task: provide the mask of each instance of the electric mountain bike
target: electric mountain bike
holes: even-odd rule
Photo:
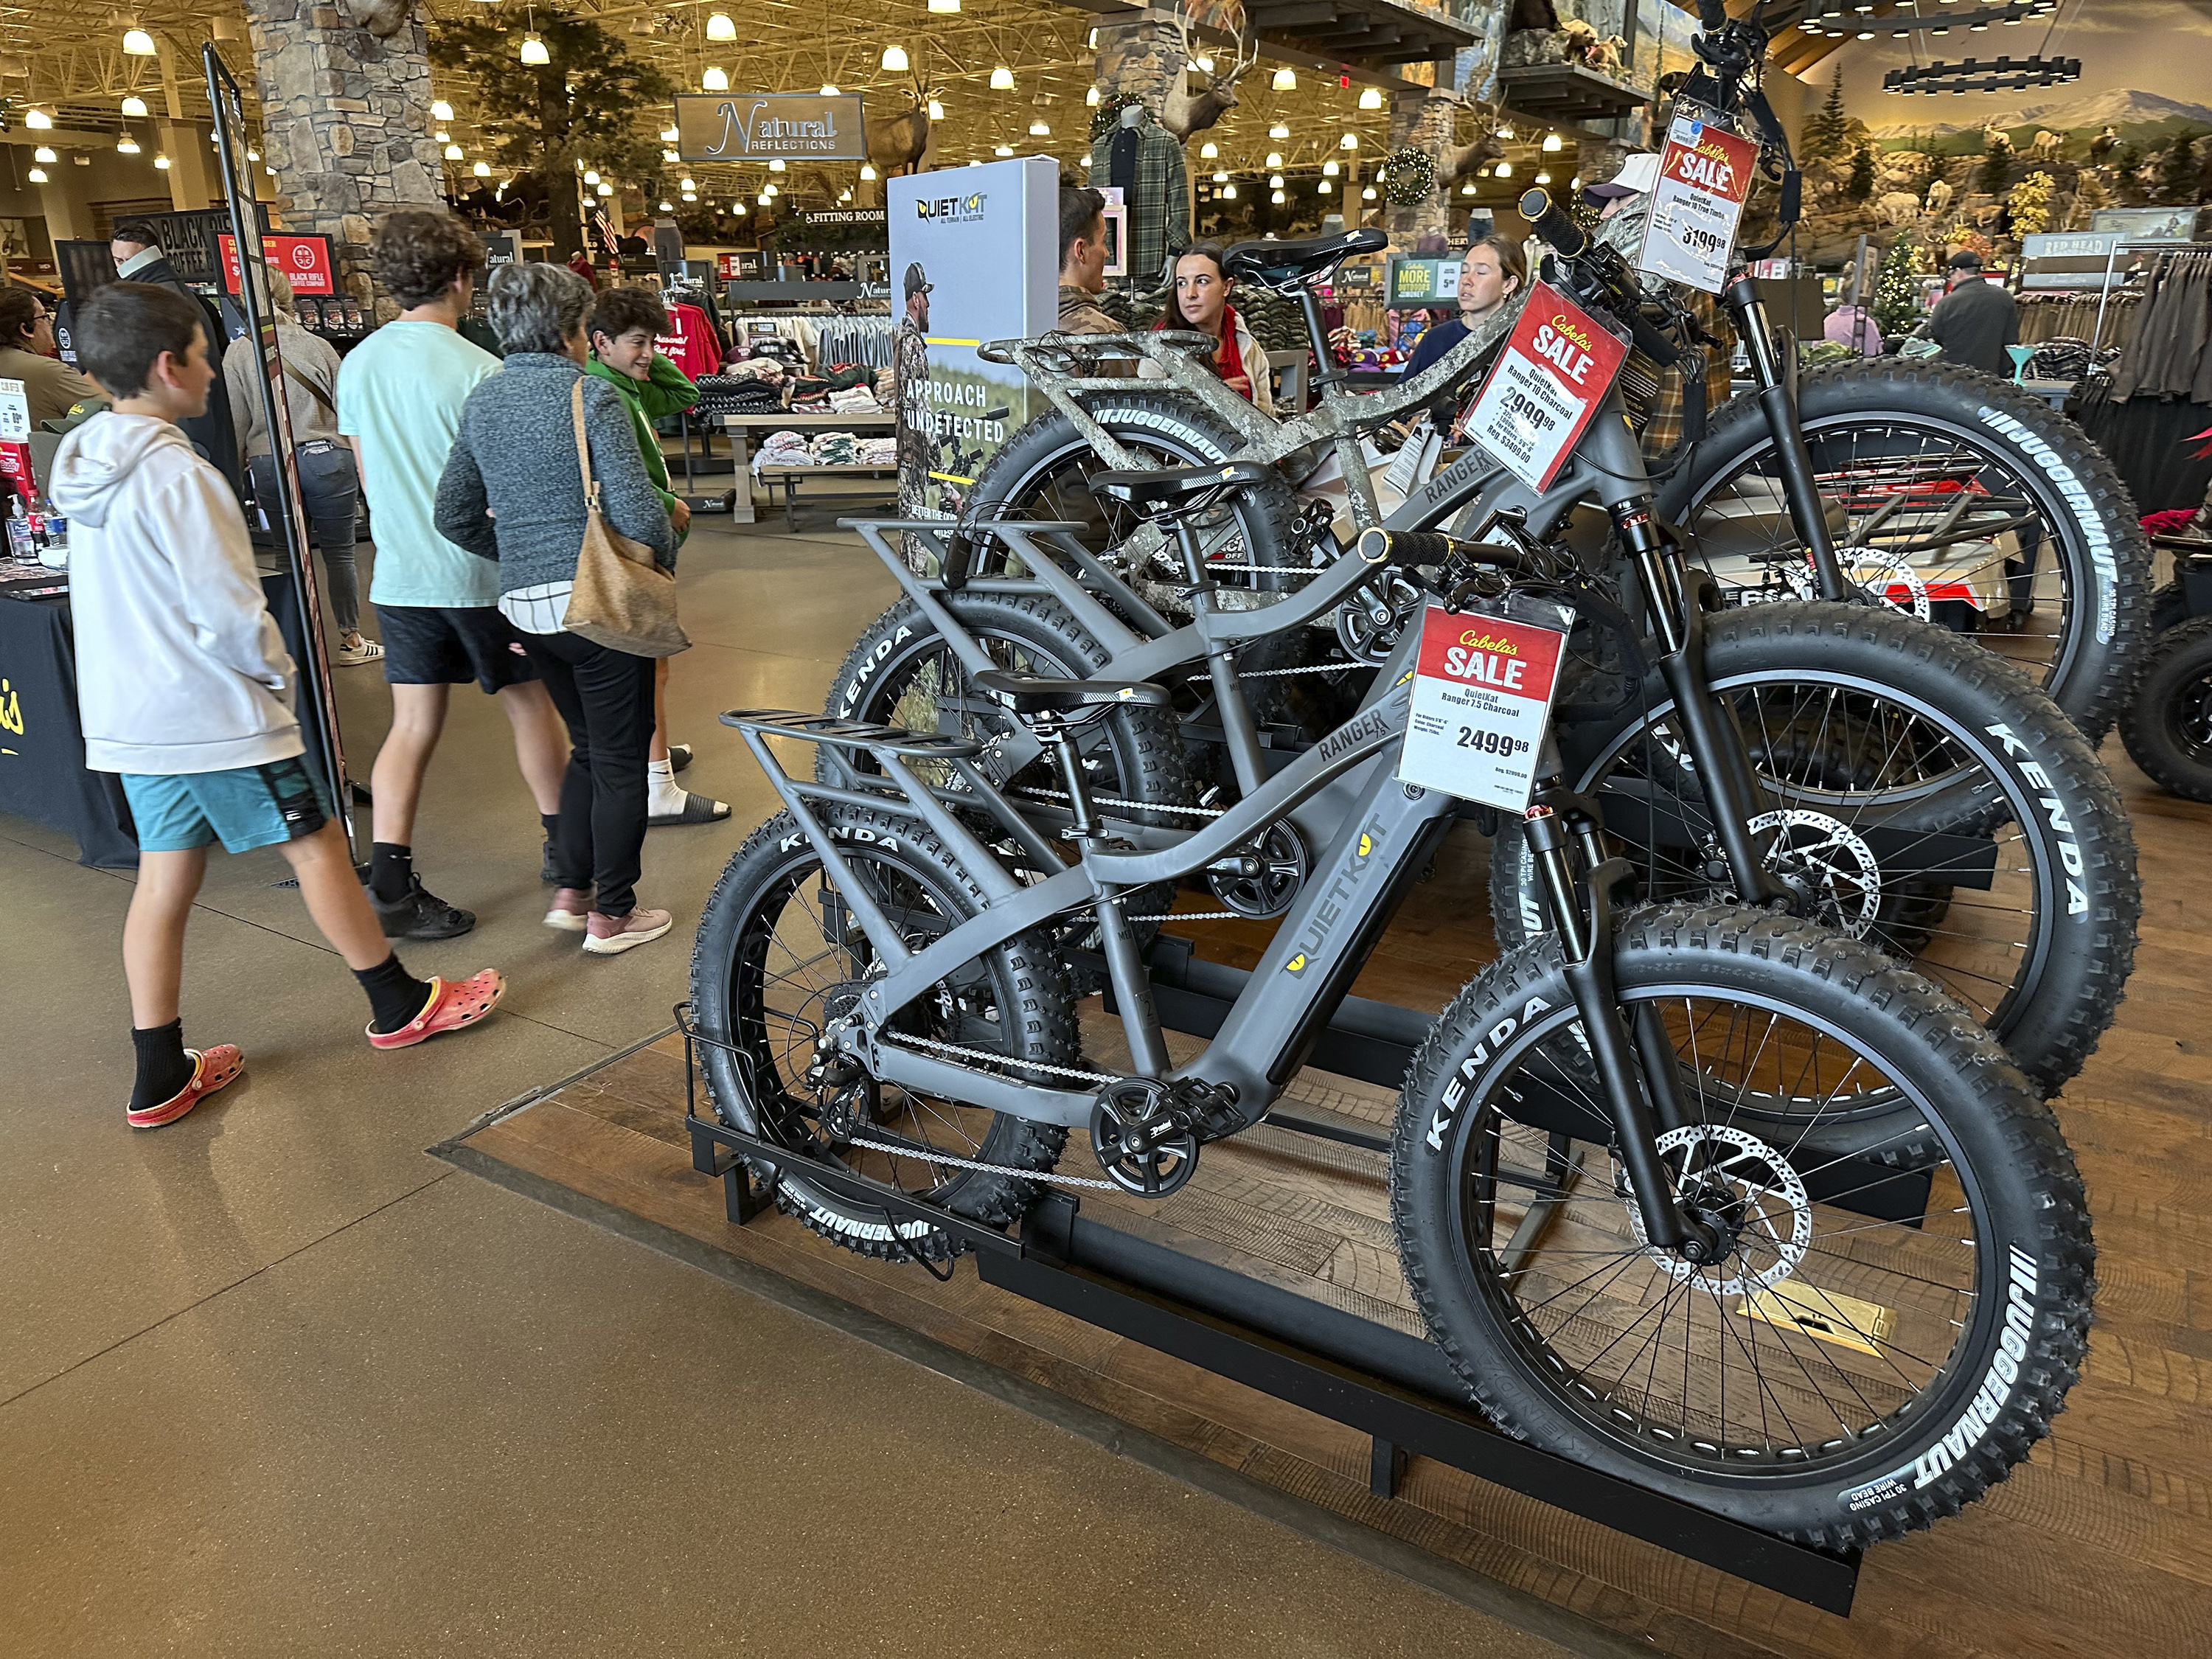
[[[1401,1095],[1390,1156],[1391,1217],[1408,1287],[1473,1398],[1508,1431],[1772,1531],[1840,1547],[1924,1526],[1973,1498],[2027,1454],[2080,1369],[2094,1251],[2079,1181],[2047,1107],[1957,1001],[1859,943],[1778,914],[1708,904],[1614,910],[1632,870],[1606,852],[1603,823],[1547,753],[1528,818],[1550,931],[1477,975],[1430,1031]],[[1459,808],[1452,795],[1399,781],[1390,762],[1407,726],[1415,639],[1394,648],[1382,694],[1215,820],[1158,851],[1127,846],[1095,805],[1076,732],[1117,710],[1167,708],[1158,684],[979,671],[973,681],[1054,763],[1066,810],[1057,837],[993,785],[979,738],[799,714],[729,713],[785,805],[732,859],[702,918],[691,970],[693,1004],[715,1109],[748,1137],[779,1204],[820,1234],[866,1255],[938,1263],[957,1248],[928,1209],[998,1227],[1017,1224],[1048,1181],[1164,1199],[1193,1180],[1206,1146],[1257,1124],[1294,1076]],[[1167,1052],[1130,910],[1161,884],[1246,860],[1254,841],[1334,786],[1354,798],[1211,1044],[1182,1065]],[[1121,475],[1101,482],[1204,564],[1194,526],[1241,480],[1235,468]],[[1079,913],[1096,929],[1127,1060],[1089,1059],[1054,932]],[[1868,1202],[1885,1146],[1911,1149],[1930,1185],[1903,1216]],[[783,768],[772,745],[790,738],[847,753],[836,783]],[[1239,637],[1253,614],[1201,606],[1196,625],[1215,643]],[[1070,1130],[1088,1137],[1096,1174],[1058,1168]]]

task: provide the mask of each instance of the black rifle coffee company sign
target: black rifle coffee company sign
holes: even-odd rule
[[[778,159],[788,161],[859,161],[866,160],[862,99],[860,95],[738,94],[678,94],[674,100],[678,155],[685,162],[762,163]]]

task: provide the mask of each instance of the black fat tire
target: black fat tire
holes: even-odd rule
[[[761,824],[731,858],[703,910],[690,964],[690,1000],[698,1030],[716,1044],[733,1042],[732,1012],[738,949],[757,908],[820,860],[787,811]],[[969,917],[982,909],[981,893],[949,852],[920,823],[887,813],[823,804],[815,808],[850,861],[890,863],[918,881],[952,913]],[[1018,987],[1025,1042],[1020,1058],[1053,1066],[1073,1066],[1079,1058],[1074,1001],[1065,970],[1043,941],[1030,934],[997,947],[986,960],[1003,990]],[[958,1249],[943,1231],[918,1222],[900,1227],[902,1243],[890,1237],[881,1210],[842,1199],[799,1176],[787,1176],[775,1185],[776,1206],[830,1241],[871,1258],[905,1261],[911,1253],[941,1261]],[[994,1173],[967,1172],[948,1180],[935,1195],[948,1209],[990,1226],[1005,1229],[1020,1219],[1045,1188],[1042,1183]],[[1037,1170],[1050,1170],[1063,1149],[1066,1130],[996,1114],[977,1161]],[[758,1134],[738,1082],[738,1066],[726,1048],[703,1045],[703,1066],[715,1112],[734,1127]]]
[[[2148,635],[2154,556],[2130,496],[2112,463],[2078,426],[2036,397],[1993,376],[1959,365],[1884,358],[1826,366],[1806,373],[1800,386],[1800,418],[1809,431],[1899,417],[1934,421],[1983,447],[2001,450],[2019,477],[2042,488],[2055,510],[2051,515],[2078,608],[2091,598],[2111,607],[2109,635],[2100,640],[2094,627],[2082,632],[2073,658],[2045,688],[2094,745],[2107,732],[2126,703]],[[1687,522],[1710,488],[1771,445],[1765,417],[1754,396],[1734,398],[1716,416],[1706,439],[1660,495],[1661,510],[1672,520]]]
[[[2045,813],[2020,821],[2036,836],[2036,864],[2057,884],[2042,914],[2053,935],[2042,972],[2020,989],[1993,1030],[2024,1073],[2051,1094],[2081,1069],[2114,1018],[2132,966],[2142,898],[2131,827],[2108,774],[2065,716],[2014,669],[1965,641],[1883,608],[1812,602],[1746,606],[1707,618],[1708,672],[1714,684],[1762,669],[1800,672],[1809,681],[1854,674],[1939,708],[1978,737],[1995,723],[2008,726],[2027,752],[2025,757],[1989,744],[2029,801],[2055,798],[2071,842]],[[1540,917],[1522,826],[1508,817],[1493,839],[1491,891],[1494,927],[1502,950],[1526,943]],[[1589,767],[1622,726],[1646,722],[1644,710],[1632,709],[1607,732],[1562,732],[1571,783],[1586,787]],[[2047,792],[2021,770],[2024,760],[2041,766],[2051,786]],[[1926,914],[1900,916],[1899,933],[1936,924]],[[2073,861],[2083,908],[2071,909],[2066,882]],[[1975,816],[1964,800],[1952,821],[1963,830]]]
[[[2151,780],[2170,793],[2192,801],[2212,802],[2212,756],[2185,741],[2181,725],[2185,704],[2212,676],[2212,616],[2185,620],[2160,635],[2149,653],[2133,700],[2120,723],[2120,735],[2129,757]]]
[[[1573,1006],[1555,945],[1548,939],[1504,957],[1461,992],[1414,1057],[1400,1103],[1391,1165],[1391,1211],[1405,1275],[1435,1339],[1485,1411],[1509,1433],[1683,1500],[1814,1546],[1842,1550],[1922,1528],[1957,1512],[2028,1456],[2080,1374],[2090,1316],[2094,1251],[2081,1182],[2050,1109],[1963,1007],[1928,981],[1858,945],[1790,920],[1731,907],[1681,907],[1634,912],[1620,922],[1613,973],[1624,995],[1646,987],[1756,989],[1822,1016],[1864,1042],[1891,1071],[1942,1104],[1939,1115],[1983,1186],[1996,1234],[2031,1252],[2038,1267],[2033,1336],[2001,1410],[1976,1443],[1931,1482],[1853,1512],[1839,1498],[1850,1486],[1841,1471],[1737,1483],[1661,1462],[1598,1436],[1559,1403],[1538,1366],[1473,1282],[1474,1267],[1452,1218],[1462,1145],[1479,1113],[1457,1105],[1486,1098],[1488,1073],[1463,1071],[1480,1045],[1522,1018],[1532,994],[1559,1008]],[[1957,1366],[1948,1401],[1917,1430],[1891,1441],[1856,1480],[1904,1465],[1957,1424],[1990,1362],[1998,1332],[1985,1326],[1978,1346]],[[1984,1269],[1983,1308],[2004,1303],[2003,1273],[1995,1262]],[[1440,1116],[1451,1125],[1435,1150],[1428,1137]]]
[[[1009,641],[1060,678],[1090,678],[1104,669],[1109,653],[1050,597],[964,591],[937,596],[964,628],[980,639]],[[902,598],[864,631],[836,672],[824,704],[825,714],[838,719],[888,722],[891,714],[881,690],[902,684],[902,672],[920,655],[942,647],[934,628],[911,598]],[[1104,718],[1125,798],[1152,804],[1188,805],[1193,797],[1182,743],[1171,711],[1133,708],[1115,709]],[[1173,827],[1194,822],[1182,814],[1135,814],[1139,821]],[[817,759],[817,776],[826,776],[827,755]]]

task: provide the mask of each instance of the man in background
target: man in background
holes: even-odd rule
[[[1093,187],[1062,187],[1059,196],[1059,239],[1062,257],[1058,294],[1057,331],[1080,335],[1124,332],[1126,327],[1097,306],[1096,296],[1103,290],[1105,268],[1109,260],[1103,193]]]
[[[219,309],[182,280],[159,243],[159,233],[147,221],[127,219],[117,223],[111,235],[111,254],[121,280],[168,288],[194,305],[203,315],[210,361],[220,368],[228,340]],[[194,447],[223,474],[235,495],[243,495],[235,425],[225,382],[220,374],[209,395],[204,413],[177,422]]]
[[[2014,368],[2005,348],[2020,341],[2016,301],[2002,285],[1984,279],[1981,258],[1970,250],[1960,250],[1950,258],[1948,289],[1929,319],[1928,333],[1942,349],[1943,357],[2002,377],[2009,377]]]

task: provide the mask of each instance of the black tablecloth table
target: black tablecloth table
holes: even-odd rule
[[[76,653],[68,600],[57,598],[27,601],[0,599],[0,809],[70,832],[77,841],[82,864],[101,867],[134,867],[138,859],[135,831],[117,775],[87,770],[77,706]],[[295,663],[304,656],[292,576],[282,572],[262,579],[264,597]],[[319,780],[325,777],[320,755],[321,712],[313,699],[302,696],[299,707],[308,768]]]

